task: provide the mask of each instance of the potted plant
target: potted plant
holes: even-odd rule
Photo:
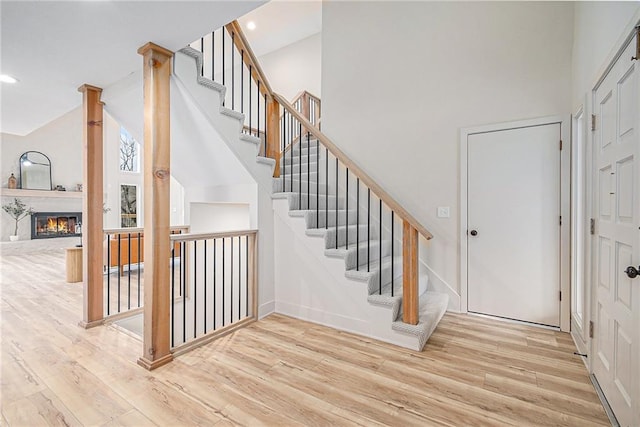
[[[3,205],[2,209],[10,215],[15,221],[15,227],[14,234],[9,236],[10,240],[14,241],[18,240],[18,231],[19,221],[30,215],[35,211],[30,207],[27,208],[26,204],[16,197],[13,202]]]

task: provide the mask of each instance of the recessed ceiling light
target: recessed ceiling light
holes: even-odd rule
[[[247,29],[251,30],[255,30],[256,29],[256,25],[254,21],[249,21],[247,24]]]
[[[0,74],[0,82],[12,84],[18,82],[16,81],[18,80],[11,76],[3,74]]]

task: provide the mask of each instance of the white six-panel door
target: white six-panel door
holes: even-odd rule
[[[639,269],[640,259],[640,162],[640,89],[638,61],[631,60],[635,50],[635,38],[594,93],[594,111],[597,121],[593,139],[594,155],[594,213],[596,220],[596,232],[593,243],[594,295],[592,318],[594,322],[594,338],[592,342],[592,369],[621,426],[640,426],[640,277],[630,278],[624,271],[630,266]]]
[[[560,165],[560,123],[547,124],[471,134],[467,138],[467,241],[468,311],[552,326],[560,327]]]

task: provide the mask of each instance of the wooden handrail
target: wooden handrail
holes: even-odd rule
[[[320,131],[315,127],[283,97],[277,93],[273,93],[273,98],[301,123],[305,130],[313,135],[339,160],[386,204],[389,208],[397,213],[403,220],[407,222],[428,240],[434,236],[423,226],[383,189],[358,166],[350,159]]]
[[[316,127],[318,127],[320,121],[321,109],[321,102],[320,98],[316,96],[305,90],[303,90],[296,95],[291,101],[291,105],[295,105],[297,102],[301,101],[301,109],[300,113],[310,121],[312,120],[311,114],[311,110],[310,105],[312,100],[317,106],[313,119]]]
[[[260,91],[269,98],[272,96],[272,89],[268,82],[262,69],[259,64],[255,55],[248,43],[239,23],[235,20],[225,26],[229,34],[235,34],[233,40],[236,47],[240,52],[244,51],[246,53],[243,59],[248,69],[251,65],[251,75],[256,82],[260,82]]]
[[[302,90],[292,99],[291,103],[292,105],[296,103],[299,99],[305,96],[309,98],[313,99],[319,103],[321,102],[321,99],[306,90]]]
[[[117,228],[103,229],[103,234],[117,234],[138,233],[143,233],[145,228],[139,227],[130,227],[128,228]],[[182,225],[180,226],[171,226],[169,231],[184,230],[189,230],[191,226],[187,225]]]
[[[169,237],[173,241],[185,241],[198,240],[213,239],[243,236],[249,235],[253,235],[257,234],[258,230],[255,229],[243,230],[223,232],[207,233],[180,234],[174,234]]]

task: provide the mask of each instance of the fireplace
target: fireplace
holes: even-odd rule
[[[38,239],[59,237],[78,236],[81,232],[80,226],[82,218],[82,214],[78,212],[73,213],[57,212],[37,212],[32,214],[31,219],[31,239]]]

